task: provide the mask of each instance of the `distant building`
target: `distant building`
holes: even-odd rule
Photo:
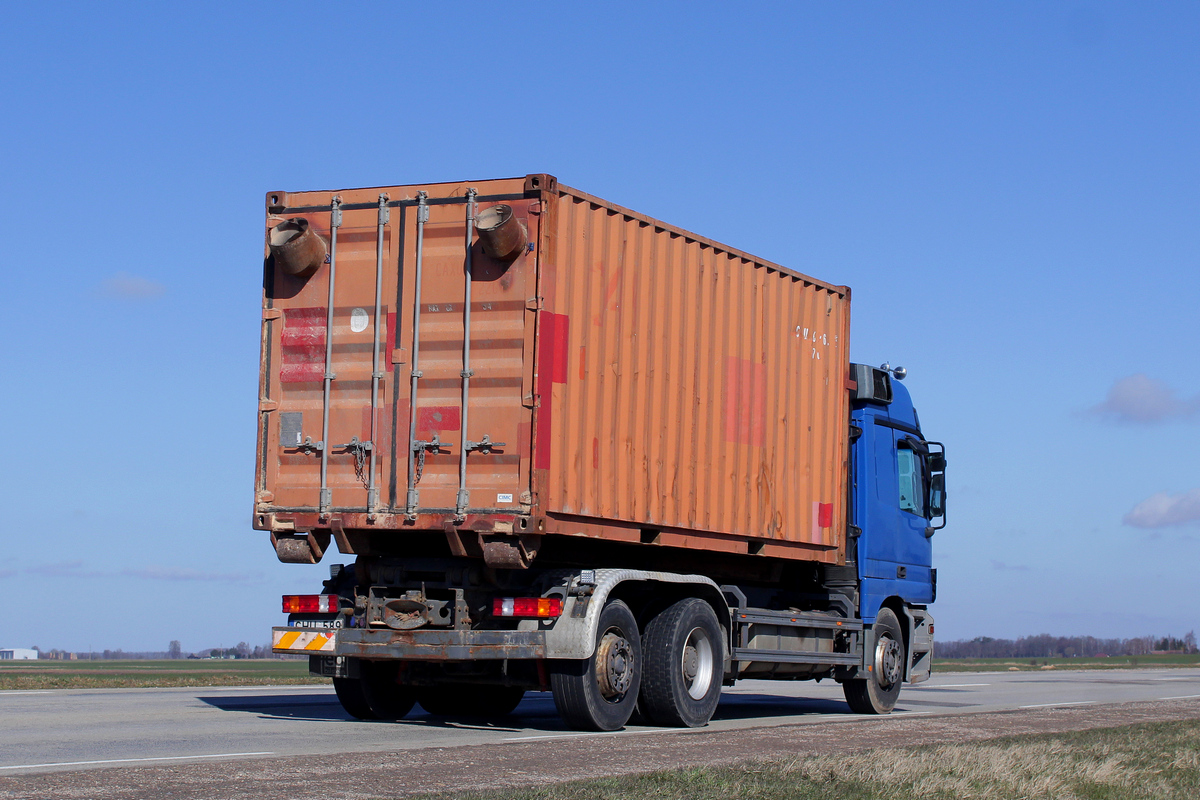
[[[0,660],[34,660],[38,659],[38,651],[31,649],[14,648],[12,649],[0,649]]]

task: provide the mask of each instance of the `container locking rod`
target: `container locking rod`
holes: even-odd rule
[[[338,231],[342,223],[341,196],[335,196],[331,201],[330,234],[330,264],[327,301],[325,366],[323,387],[322,442],[329,442],[329,419],[331,384],[335,377],[332,368],[332,350],[337,239]],[[331,505],[331,492],[327,482],[328,457],[329,449],[322,447],[321,452],[319,502],[319,511],[323,514],[327,513]]]
[[[464,263],[465,283],[463,352],[463,359],[461,397],[461,427],[464,438],[468,431],[469,393],[470,379],[473,374],[471,367],[471,314],[472,292],[472,249],[474,234],[476,199],[477,191],[473,188],[468,188],[467,193],[466,228],[465,243],[466,254]],[[462,519],[469,504],[469,493],[466,487],[466,476],[468,448],[460,448],[459,485],[456,502],[456,516]]]
[[[390,219],[387,193],[380,193],[378,200],[376,280],[375,286],[374,335],[372,358],[371,413],[370,426],[370,441],[365,443],[370,452],[367,506],[368,518],[374,518],[378,504],[379,491],[376,482],[376,450],[373,446],[377,436],[377,416],[379,387],[383,374],[380,370],[380,351],[382,332],[382,319],[383,251],[385,228]]]
[[[417,405],[417,390],[418,380],[422,375],[419,366],[419,351],[424,229],[429,217],[429,209],[426,192],[422,191],[418,193],[417,218],[417,239],[416,248],[414,302],[410,387],[409,420],[406,515],[409,520],[415,520],[418,501],[418,491],[416,487],[416,458],[419,449],[423,457],[426,445],[416,441]]]

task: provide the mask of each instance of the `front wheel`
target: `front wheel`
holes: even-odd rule
[[[845,698],[853,711],[862,714],[888,714],[894,707],[899,695],[904,674],[905,651],[902,632],[897,617],[890,609],[881,608],[873,626],[875,644],[867,677],[848,680],[843,683]]]
[[[610,731],[619,729],[627,723],[636,705],[641,683],[641,640],[636,620],[626,603],[614,600],[602,610],[599,619],[593,657],[580,660],[556,660],[550,662],[553,698],[560,715],[569,726],[577,730]]]
[[[677,602],[654,617],[647,626],[644,642],[645,673],[640,696],[640,707],[649,721],[659,725],[683,727],[699,727],[707,724],[715,710],[720,697],[723,674],[724,650],[720,624],[711,606],[700,598],[689,598]]]

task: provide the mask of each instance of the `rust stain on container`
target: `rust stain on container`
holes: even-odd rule
[[[346,530],[392,531],[394,537],[470,524],[477,530],[511,530],[514,514],[523,530],[725,552],[836,562],[843,560],[849,313],[849,289],[824,283],[557,183],[550,175],[514,179],[268,195],[267,235],[282,223],[330,242],[333,200],[340,197],[332,328],[326,326],[330,263],[305,275],[265,257],[256,525],[329,526],[332,514]],[[468,245],[471,265],[470,392],[466,415],[461,407]],[[351,443],[369,441],[373,426],[378,503],[369,504],[370,467]],[[477,192],[476,218],[493,241],[466,241],[469,188]],[[415,296],[420,192],[426,193],[420,298]],[[420,311],[416,409],[409,405],[415,317]],[[327,449],[329,508],[320,510],[319,444]],[[465,513],[456,513],[461,448],[468,444]],[[380,338],[375,342],[376,266],[383,263]],[[372,356],[380,351],[379,396],[371,426]],[[322,440],[323,382],[331,373],[328,442]],[[415,482],[408,482],[410,414],[416,428]],[[380,250],[378,196],[382,191],[391,203]],[[415,509],[405,508],[410,487],[419,494]],[[331,336],[332,361],[324,363]]]

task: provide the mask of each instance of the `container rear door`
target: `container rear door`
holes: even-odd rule
[[[531,408],[527,407],[532,381],[533,316],[525,300],[533,294],[536,255],[525,248],[513,261],[488,258],[476,237],[471,249],[470,363],[465,370],[464,355],[467,208],[464,197],[431,204],[422,237],[417,234],[417,208],[408,208],[404,265],[405,287],[400,326],[403,353],[401,413],[396,432],[397,442],[409,441],[409,422],[415,423],[410,471],[407,451],[397,448],[395,507],[405,511],[411,489],[416,491],[415,513],[442,515],[460,511],[459,488],[467,490],[464,511],[471,513],[518,512],[528,505]],[[505,199],[531,242],[536,240],[537,216],[528,213],[532,201]],[[417,368],[415,415],[407,417],[413,361]],[[418,237],[422,244],[420,298],[415,297]],[[469,371],[466,431],[463,427],[464,371]],[[477,214],[498,202],[485,196],[478,198]],[[463,447],[467,447],[465,486],[459,486]],[[418,352],[413,354],[414,318],[419,318]]]
[[[417,527],[440,527],[443,521],[424,517],[519,511],[529,496],[529,432],[532,412],[525,399],[532,387],[533,316],[525,300],[533,294],[536,254],[527,247],[513,259],[498,261],[485,255],[476,236],[471,249],[470,376],[466,415],[463,407],[465,306],[467,271],[467,200],[459,190],[454,196],[429,197],[427,221],[421,227],[415,189],[390,189],[390,207],[379,249],[377,190],[342,192],[342,224],[337,230],[332,326],[326,326],[331,262],[302,279],[267,269],[268,335],[264,365],[269,382],[270,413],[265,414],[262,496],[271,510],[382,514],[378,527],[400,527],[411,489],[416,489]],[[531,242],[537,242],[538,216],[531,214],[532,200],[482,195],[477,198],[476,214],[503,200],[510,205]],[[307,195],[308,202],[279,218],[305,217],[328,244],[332,238],[331,215]],[[379,342],[379,382],[372,427],[372,393],[377,267],[381,251],[383,266]],[[419,327],[415,405],[410,406],[415,319]],[[325,447],[327,506],[321,505],[321,448]],[[325,397],[327,335],[332,338],[328,403]],[[465,486],[460,487],[460,456],[469,441]],[[420,297],[416,297],[418,238],[422,239]],[[373,452],[377,504],[369,506]],[[460,488],[466,489],[467,507],[458,508]]]

